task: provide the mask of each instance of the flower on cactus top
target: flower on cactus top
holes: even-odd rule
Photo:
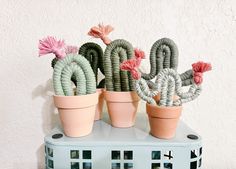
[[[66,46],[65,51],[66,54],[70,54],[70,53],[74,54],[78,53],[78,47],[74,46]]]
[[[198,62],[193,64],[192,63],[193,75],[193,79],[196,84],[199,85],[203,82],[203,73],[207,71],[209,71],[213,68],[212,67],[210,63],[205,63],[201,61]]]
[[[134,51],[137,64],[138,65],[142,64],[141,63],[141,60],[145,58],[145,54],[144,51],[140,50],[142,49],[135,48],[135,50]]]
[[[109,33],[113,31],[115,29],[112,26],[108,25],[98,24],[100,25],[92,27],[88,33],[88,35],[89,35],[96,38],[101,38],[101,39],[106,45],[110,44],[111,40],[107,37]]]
[[[65,57],[66,56],[65,49],[66,46],[64,40],[57,40],[55,37],[49,36],[41,40],[39,40],[39,46],[38,44],[39,52],[39,56],[45,55],[51,53],[55,54],[55,56],[59,59],[61,59]]]
[[[138,64],[136,59],[134,58],[127,60],[122,63],[121,62],[120,68],[121,70],[125,70],[130,71],[131,74],[134,79],[137,80],[141,78],[141,75],[137,68],[138,68],[139,64]]]

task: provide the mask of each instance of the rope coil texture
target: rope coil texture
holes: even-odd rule
[[[54,67],[53,78],[53,84],[56,95],[58,95],[73,96],[74,94],[73,87],[72,89],[71,82],[71,77],[74,76],[76,81],[76,91],[77,95],[82,95],[91,94],[96,92],[96,85],[95,76],[91,67],[87,59],[82,56],[83,55],[73,54],[68,54],[64,59],[60,60],[57,61]]]
[[[124,61],[128,59],[131,59],[134,55],[134,50],[131,44],[127,41],[120,39],[112,41],[109,45],[107,45],[104,55],[104,68],[105,78],[106,90],[111,91],[133,91],[134,89],[134,81],[132,77],[131,76],[130,72],[120,70],[120,64]]]

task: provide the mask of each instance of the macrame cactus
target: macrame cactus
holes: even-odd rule
[[[138,72],[138,68],[140,64],[140,61],[137,57],[123,62],[120,66],[121,69],[130,71],[132,76],[135,80],[135,89],[137,93],[142,99],[146,101],[150,104],[164,106],[179,106],[185,103],[193,100],[199,96],[201,91],[201,84],[203,80],[203,73],[207,71],[211,70],[211,65],[203,62],[199,62],[192,64],[192,71],[193,73],[192,84],[187,92],[184,92],[182,86],[182,81],[179,75],[175,69],[166,68],[159,72],[156,79],[156,83],[151,83],[150,87],[149,81],[142,78],[140,78],[140,73]],[[158,104],[153,97],[160,94],[160,99]],[[177,99],[174,99],[174,95],[178,97]]]
[[[129,72],[120,70],[120,63],[128,59],[131,59],[134,55],[134,50],[131,44],[128,42],[124,40],[120,39],[112,41],[110,44],[107,45],[104,55],[104,68],[105,78],[106,90],[111,91],[133,91],[134,89],[134,81]]]
[[[79,54],[83,56],[89,61],[94,73],[96,78],[96,83],[99,85],[96,87],[99,88],[104,88],[105,84],[105,79],[101,80],[99,84],[98,83],[97,81],[98,71],[98,67],[103,74],[104,74],[103,61],[103,51],[101,47],[98,44],[90,42],[82,45],[79,50]]]
[[[175,43],[170,39],[166,38],[162,38],[162,39],[156,41],[153,45],[151,49],[150,56],[150,63],[151,69],[149,74],[142,73],[142,78],[146,80],[151,80],[156,77],[161,70],[166,68],[170,68],[176,70],[177,70],[178,64],[178,49]]]
[[[64,59],[57,61],[57,62],[54,67],[53,78],[53,84],[56,95],[74,96],[74,91],[71,85],[71,77],[75,75],[76,83],[76,94],[78,95],[82,95],[91,94],[96,92],[96,83],[94,74],[92,69],[88,61],[83,56],[76,54],[68,54]]]

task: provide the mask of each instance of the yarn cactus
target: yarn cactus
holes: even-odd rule
[[[178,49],[176,45],[173,40],[167,38],[163,38],[158,40],[157,40],[153,45],[150,52],[150,63],[151,69],[149,74],[142,73],[142,78],[146,80],[151,80],[156,77],[159,72],[163,69],[166,68],[170,68],[176,70],[177,70],[178,64]]]
[[[56,95],[60,95],[71,96],[75,94],[71,85],[71,77],[74,75],[76,79],[76,95],[82,95],[91,94],[96,92],[96,85],[95,76],[91,67],[87,59],[80,55],[76,54],[68,54],[64,59],[58,60],[54,67],[53,78],[53,84]]]
[[[134,89],[134,81],[132,77],[131,76],[130,72],[120,70],[120,63],[121,63],[126,60],[132,58],[134,55],[134,50],[132,46],[128,41],[120,39],[112,41],[110,44],[108,44],[105,50],[104,57],[104,68],[105,78],[106,90],[111,91],[133,91]]]
[[[105,84],[105,79],[101,80],[99,84],[98,84],[97,79],[98,73],[98,68],[104,75],[103,60],[103,51],[101,47],[97,44],[92,42],[89,42],[82,45],[79,50],[79,54],[85,57],[89,62],[92,68],[95,75],[97,85],[97,88],[104,88]]]
[[[156,86],[154,91],[150,91],[147,84],[144,80],[140,80],[136,82],[136,90],[139,96],[150,104],[156,104],[156,101],[152,98],[158,94],[160,94],[160,99],[158,103],[158,105],[163,106],[178,106],[182,105],[182,104],[193,100],[199,96],[201,91],[201,86],[196,84],[192,84],[187,92],[183,92],[182,83],[181,79],[178,73],[173,69],[165,68],[167,69],[164,69],[157,75]],[[175,94],[179,98],[175,100],[174,99]]]

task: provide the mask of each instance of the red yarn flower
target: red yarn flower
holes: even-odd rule
[[[57,40],[55,37],[49,36],[41,40],[39,40],[39,46],[38,44],[39,52],[39,56],[45,55],[51,53],[55,54],[55,56],[59,59],[61,59],[65,57],[66,55],[65,50],[66,44],[65,46],[64,40]]]
[[[113,31],[115,29],[112,26],[108,25],[104,26],[103,24],[99,24],[98,27],[95,26],[91,28],[89,32],[88,31],[88,35],[89,35],[96,38],[101,38],[102,41],[107,45],[111,43],[111,40],[107,37],[109,33]]]
[[[193,75],[193,79],[196,84],[199,85],[203,82],[203,73],[207,71],[209,71],[213,68],[212,67],[210,63],[205,63],[201,61],[198,62],[193,64],[192,63]]]
[[[141,50],[136,48],[134,51],[135,53],[135,58],[130,59],[123,62],[120,66],[121,70],[125,70],[130,71],[131,74],[134,79],[137,80],[141,78],[141,75],[139,71],[138,70],[139,65],[140,67],[141,61],[145,56],[144,52]]]

